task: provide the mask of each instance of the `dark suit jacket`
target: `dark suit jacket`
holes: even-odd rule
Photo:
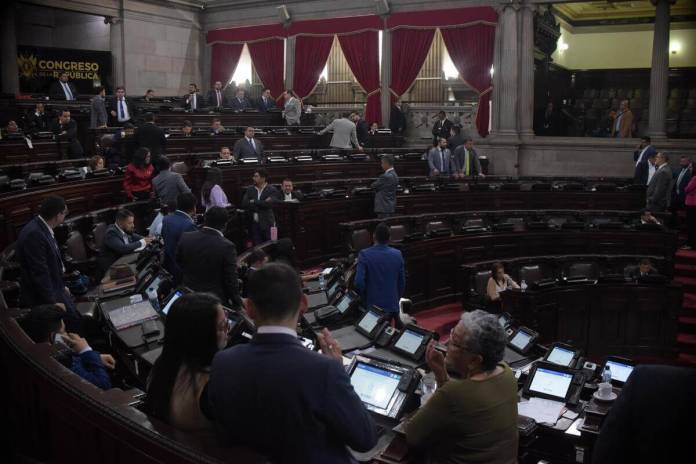
[[[206,228],[196,231],[182,233],[176,252],[176,262],[182,271],[184,285],[197,292],[210,292],[219,297],[224,304],[231,304],[234,309],[241,306],[237,273],[237,257],[235,245],[215,230]]]
[[[304,197],[304,195],[301,191],[297,190],[293,190],[291,193],[291,198],[294,200],[301,201]],[[281,201],[285,201],[285,194],[282,190],[281,192],[280,190],[279,195]]]
[[[648,158],[653,155],[657,154],[657,150],[651,145],[648,145],[645,150],[645,152],[641,160],[642,161],[647,161]],[[635,151],[634,152],[634,162],[637,162],[639,157],[643,151],[644,150],[640,149]]]
[[[166,153],[166,139],[164,130],[153,123],[145,123],[136,130],[135,136],[135,140],[139,147],[145,147],[150,150],[153,159],[158,156]]]
[[[398,177],[395,170],[392,169],[383,173],[371,184],[371,188],[375,190],[374,207],[374,213],[394,213],[396,209],[396,196],[398,184]]]
[[[406,129],[406,118],[404,112],[400,109],[394,105],[392,105],[390,113],[390,121],[389,126],[392,133],[397,134],[402,134]]]
[[[111,265],[122,256],[132,253],[141,246],[140,240],[142,239],[142,236],[135,234],[126,235],[129,243],[126,243],[122,234],[115,224],[110,224],[106,230],[102,247],[101,248],[98,259],[100,270],[104,273],[108,270]]]
[[[686,192],[685,194],[685,189],[689,182],[692,176],[688,169],[687,170],[682,177],[681,182],[677,183],[682,170],[681,168],[674,171],[673,174],[674,186],[672,192],[672,205],[679,207],[683,207],[685,202]]]
[[[123,125],[123,123],[118,121],[118,116],[111,116],[111,111],[115,111],[117,115],[119,110],[118,105],[118,101],[117,97],[113,97],[107,100],[106,104],[109,120],[109,126],[114,127],[119,127]],[[129,99],[124,97],[124,101],[128,114],[130,117],[130,121],[134,121],[135,115],[135,109],[131,103]]]
[[[649,163],[646,159],[637,164],[635,168],[634,175],[634,184],[647,185],[649,173]]]
[[[219,106],[217,103],[217,97],[215,89],[212,89],[207,92],[206,98],[206,102],[207,106],[212,107],[222,107],[227,106],[227,99],[223,90],[220,90],[221,96],[221,101]]]
[[[662,212],[670,206],[671,198],[671,194],[674,182],[672,176],[672,172],[669,166],[664,166],[659,167],[651,179],[646,191],[646,207],[654,212]]]
[[[238,98],[235,96],[236,97],[232,97],[229,101],[229,105],[233,108],[232,109],[236,111],[240,111],[245,109],[247,108],[251,108],[252,106],[248,99],[249,98],[244,97],[240,102]]]
[[[400,251],[386,245],[376,244],[360,251],[358,258],[358,263],[354,283],[356,289],[360,292],[362,300],[366,305],[366,309],[376,305],[388,312],[399,313],[399,300],[403,294],[405,287],[405,278],[404,261]]]
[[[35,111],[32,111],[28,116],[28,122],[29,126],[28,131],[32,132],[50,131],[51,119],[47,112],[42,113],[41,115],[37,116]]]
[[[352,387],[349,378],[340,362],[304,348],[296,338],[288,334],[257,334],[249,344],[238,345],[218,353],[213,360],[208,388],[209,405],[224,444],[248,446],[279,464],[345,464],[353,462],[349,456],[346,445],[358,451],[368,451],[377,443],[373,420]]]
[[[77,123],[73,118],[65,125],[61,124],[57,118],[52,123],[51,131],[55,134],[60,147],[60,150],[72,158],[81,158],[84,154],[83,148],[77,137]]]
[[[369,134],[369,128],[368,124],[364,119],[360,119],[356,125],[356,132],[357,138],[361,146],[365,146],[368,142]]]
[[[267,99],[265,103],[263,97],[259,97],[257,104],[257,108],[262,112],[265,112],[271,109],[275,109],[277,106],[275,101],[272,97]]]
[[[456,148],[464,144],[465,142],[465,138],[463,135],[459,134],[460,135],[455,135],[448,138],[448,148],[452,151],[450,152],[455,153]]]
[[[200,109],[205,107],[206,103],[205,98],[201,96],[199,92],[196,92],[196,109]],[[187,94],[183,96],[184,102],[184,108],[188,110],[192,109],[192,101],[191,94]]]
[[[247,188],[244,194],[242,202],[242,208],[252,213],[257,213],[259,226],[263,231],[267,230],[275,224],[275,219],[272,207],[273,201],[282,201],[282,196],[278,190],[269,184],[265,188],[261,194],[260,199],[257,199],[257,191],[254,185]],[[271,201],[266,200],[271,197]]]
[[[54,81],[51,85],[49,91],[49,96],[51,100],[59,100],[66,101],[66,96],[60,81]],[[68,82],[68,85],[73,96],[75,100],[79,97],[76,89],[72,82]]]
[[[242,138],[236,141],[233,147],[232,153],[236,159],[247,158],[258,158],[260,159],[263,154],[263,146],[262,142],[258,139],[254,137],[254,142],[256,149],[253,148],[250,142],[247,141],[246,137],[242,137]]]
[[[592,464],[641,464],[687,462],[693,451],[693,419],[696,414],[696,369],[667,366],[641,365],[635,368],[604,421],[594,448]]]
[[[432,130],[434,144],[438,138],[443,138],[448,139],[450,136],[450,131],[453,124],[450,120],[446,119],[443,121],[438,119],[435,123]]]
[[[176,262],[176,252],[181,236],[186,232],[196,231],[197,227],[191,218],[183,212],[178,210],[163,217],[161,233],[163,238],[165,247],[164,254],[164,266],[167,271],[174,276],[176,284],[180,283],[183,277],[181,270]]]
[[[466,157],[464,145],[460,145],[457,149],[453,151],[452,158],[452,172],[465,173],[466,166],[465,165]],[[470,149],[469,174],[473,176],[476,175],[481,174],[481,167],[479,159],[475,149]]]
[[[625,271],[625,276],[633,280],[637,279],[641,277],[640,270],[640,266],[638,265],[627,267]],[[647,275],[657,275],[657,270],[651,266],[648,271]]]
[[[16,243],[16,252],[21,274],[20,280],[21,288],[20,303],[22,307],[31,307],[42,304],[64,303],[67,307],[72,306],[72,302],[65,293],[65,283],[63,277],[63,263],[57,243],[51,234],[47,226],[37,216],[26,224],[22,229]]]

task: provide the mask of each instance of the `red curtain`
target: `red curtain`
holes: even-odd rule
[[[489,112],[489,103],[491,87],[491,76],[490,72],[493,60],[495,33],[495,27],[490,25],[478,24],[461,28],[445,28],[441,29],[443,40],[451,58],[459,73],[461,79],[469,86],[476,90],[479,94],[479,102],[476,120],[476,124],[479,134],[484,137],[488,134]]]
[[[392,52],[391,75],[391,84],[390,89],[398,98],[408,90],[415,80],[423,64],[431,45],[435,31],[434,29],[397,29],[392,32]]]
[[[270,88],[272,96],[277,99],[282,94],[284,85],[283,73],[284,69],[284,43],[282,39],[272,39],[247,44],[252,61],[260,79],[266,87]]]
[[[267,25],[246,26],[233,28],[212,30],[207,33],[207,43],[210,44],[218,42],[237,43],[251,42],[271,38],[282,38],[286,36],[285,28],[280,24],[269,24]]]
[[[217,80],[222,82],[223,86],[228,83],[235,70],[240,58],[244,44],[227,44],[217,43],[212,45],[211,58],[211,88]]]
[[[379,70],[378,31],[366,31],[357,34],[341,35],[338,39],[346,59],[354,75],[359,83],[367,93],[367,101],[364,118],[369,124],[376,122],[381,123],[380,79]]]
[[[297,36],[295,47],[295,61],[293,83],[293,89],[300,98],[304,98],[310,94],[318,82],[321,73],[327,61],[328,57],[333,41],[333,36]]]

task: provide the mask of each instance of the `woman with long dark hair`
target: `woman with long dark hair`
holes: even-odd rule
[[[487,285],[487,296],[490,302],[500,302],[500,293],[506,290],[513,289],[520,289],[519,285],[507,274],[505,272],[504,264],[497,262],[492,265],[491,272]]]
[[[146,200],[150,198],[152,191],[152,180],[154,169],[151,163],[151,155],[149,149],[141,147],[134,152],[132,161],[126,166],[123,183],[123,187],[130,200]]]
[[[201,394],[209,379],[209,368],[216,353],[225,347],[228,339],[228,321],[218,298],[213,295],[205,293],[194,293],[180,297],[172,306],[166,318],[164,343],[161,355],[156,361],[151,373],[148,384],[146,406],[147,412],[182,430],[193,432],[203,432],[212,431],[213,425],[203,414],[199,405]]]
[[[222,171],[218,168],[208,168],[206,175],[206,179],[201,189],[201,201],[206,211],[213,206],[226,207],[230,206],[230,203],[224,191],[221,186],[222,182]]]

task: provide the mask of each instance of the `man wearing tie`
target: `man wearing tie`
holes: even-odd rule
[[[443,138],[447,139],[450,135],[450,132],[453,125],[451,121],[447,119],[447,114],[443,111],[438,112],[438,119],[435,123],[432,130],[433,138],[433,143],[436,143],[439,138]]]
[[[78,94],[73,84],[69,82],[68,72],[61,72],[58,81],[53,83],[49,91],[49,95],[50,99],[55,100],[73,101],[77,99]]]
[[[226,102],[222,84],[220,81],[216,81],[213,89],[209,90],[207,96],[207,105],[211,107],[218,108],[224,107]]]
[[[232,99],[231,103],[231,107],[236,111],[242,111],[248,108],[251,108],[251,105],[245,95],[245,91],[239,87],[236,92],[236,96]]]
[[[233,147],[233,152],[235,159],[240,160],[244,158],[254,158],[259,159],[263,154],[263,144],[258,140],[254,138],[255,131],[253,127],[250,126],[245,128],[245,134],[244,138],[238,140]]]
[[[194,111],[200,108],[200,104],[197,85],[194,83],[189,83],[189,93],[185,97],[185,109],[189,111]]]
[[[276,103],[271,95],[271,91],[269,88],[265,88],[259,101],[258,109],[262,112],[266,112],[269,110],[276,108]]]
[[[132,108],[125,97],[125,89],[122,85],[116,88],[116,98],[112,103],[112,107],[110,111],[112,118],[111,126],[118,127],[122,126],[127,122],[132,122]]]
[[[428,154],[428,163],[430,172],[429,176],[449,176],[451,173],[451,153],[447,146],[447,139],[442,137],[438,141],[438,145],[431,149]]]
[[[462,178],[470,176],[477,176],[484,177],[478,156],[473,147],[473,140],[470,138],[466,138],[464,144],[457,147],[454,152],[452,159],[452,168],[455,178]]]
[[[142,237],[134,232],[135,227],[134,220],[134,215],[130,210],[124,209],[120,209],[116,214],[116,219],[115,223],[109,226],[106,231],[98,259],[99,267],[102,273],[106,273],[111,265],[121,257],[125,255],[141,251],[152,241],[152,237]]]

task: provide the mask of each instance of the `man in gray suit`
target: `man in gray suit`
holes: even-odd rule
[[[456,148],[452,156],[452,170],[455,178],[462,178],[466,176],[479,176],[484,177],[479,159],[477,154],[473,147],[473,141],[470,137],[466,137],[464,143]]]
[[[190,189],[185,182],[181,174],[170,171],[170,162],[164,155],[157,158],[157,168],[159,171],[158,175],[154,177],[152,181],[153,187],[161,203],[168,205],[172,210],[176,209],[177,201],[177,197],[183,193],[191,193]]]
[[[451,173],[451,153],[447,146],[447,139],[443,138],[438,138],[438,145],[430,149],[427,157],[429,169],[429,176],[449,176]]]
[[[296,126],[300,124],[302,108],[301,103],[299,99],[293,90],[287,90],[284,94],[285,103],[284,108],[282,114],[288,126]]]
[[[673,178],[671,169],[669,167],[667,154],[660,152],[655,157],[656,172],[651,179],[648,185],[646,193],[646,207],[653,212],[659,212],[664,211],[669,207],[671,199],[671,193],[673,186]]]
[[[90,129],[103,128],[107,127],[107,119],[108,117],[105,105],[105,87],[97,87],[97,94],[91,100],[90,125]]]
[[[245,158],[253,158],[260,159],[263,154],[263,145],[261,141],[254,138],[255,132],[253,127],[250,126],[245,128],[244,138],[238,140],[233,147],[233,152],[235,159],[239,160]]]
[[[318,134],[322,135],[333,129],[333,135],[330,144],[331,148],[346,149],[350,150],[353,146],[362,152],[363,147],[359,143],[357,138],[356,125],[349,118],[351,113],[344,113],[340,119],[335,119]]]
[[[371,188],[375,190],[374,206],[374,210],[378,218],[384,218],[394,215],[396,208],[396,195],[398,183],[398,177],[394,169],[394,160],[392,155],[383,155],[381,159],[381,166],[384,172],[371,184]]]

